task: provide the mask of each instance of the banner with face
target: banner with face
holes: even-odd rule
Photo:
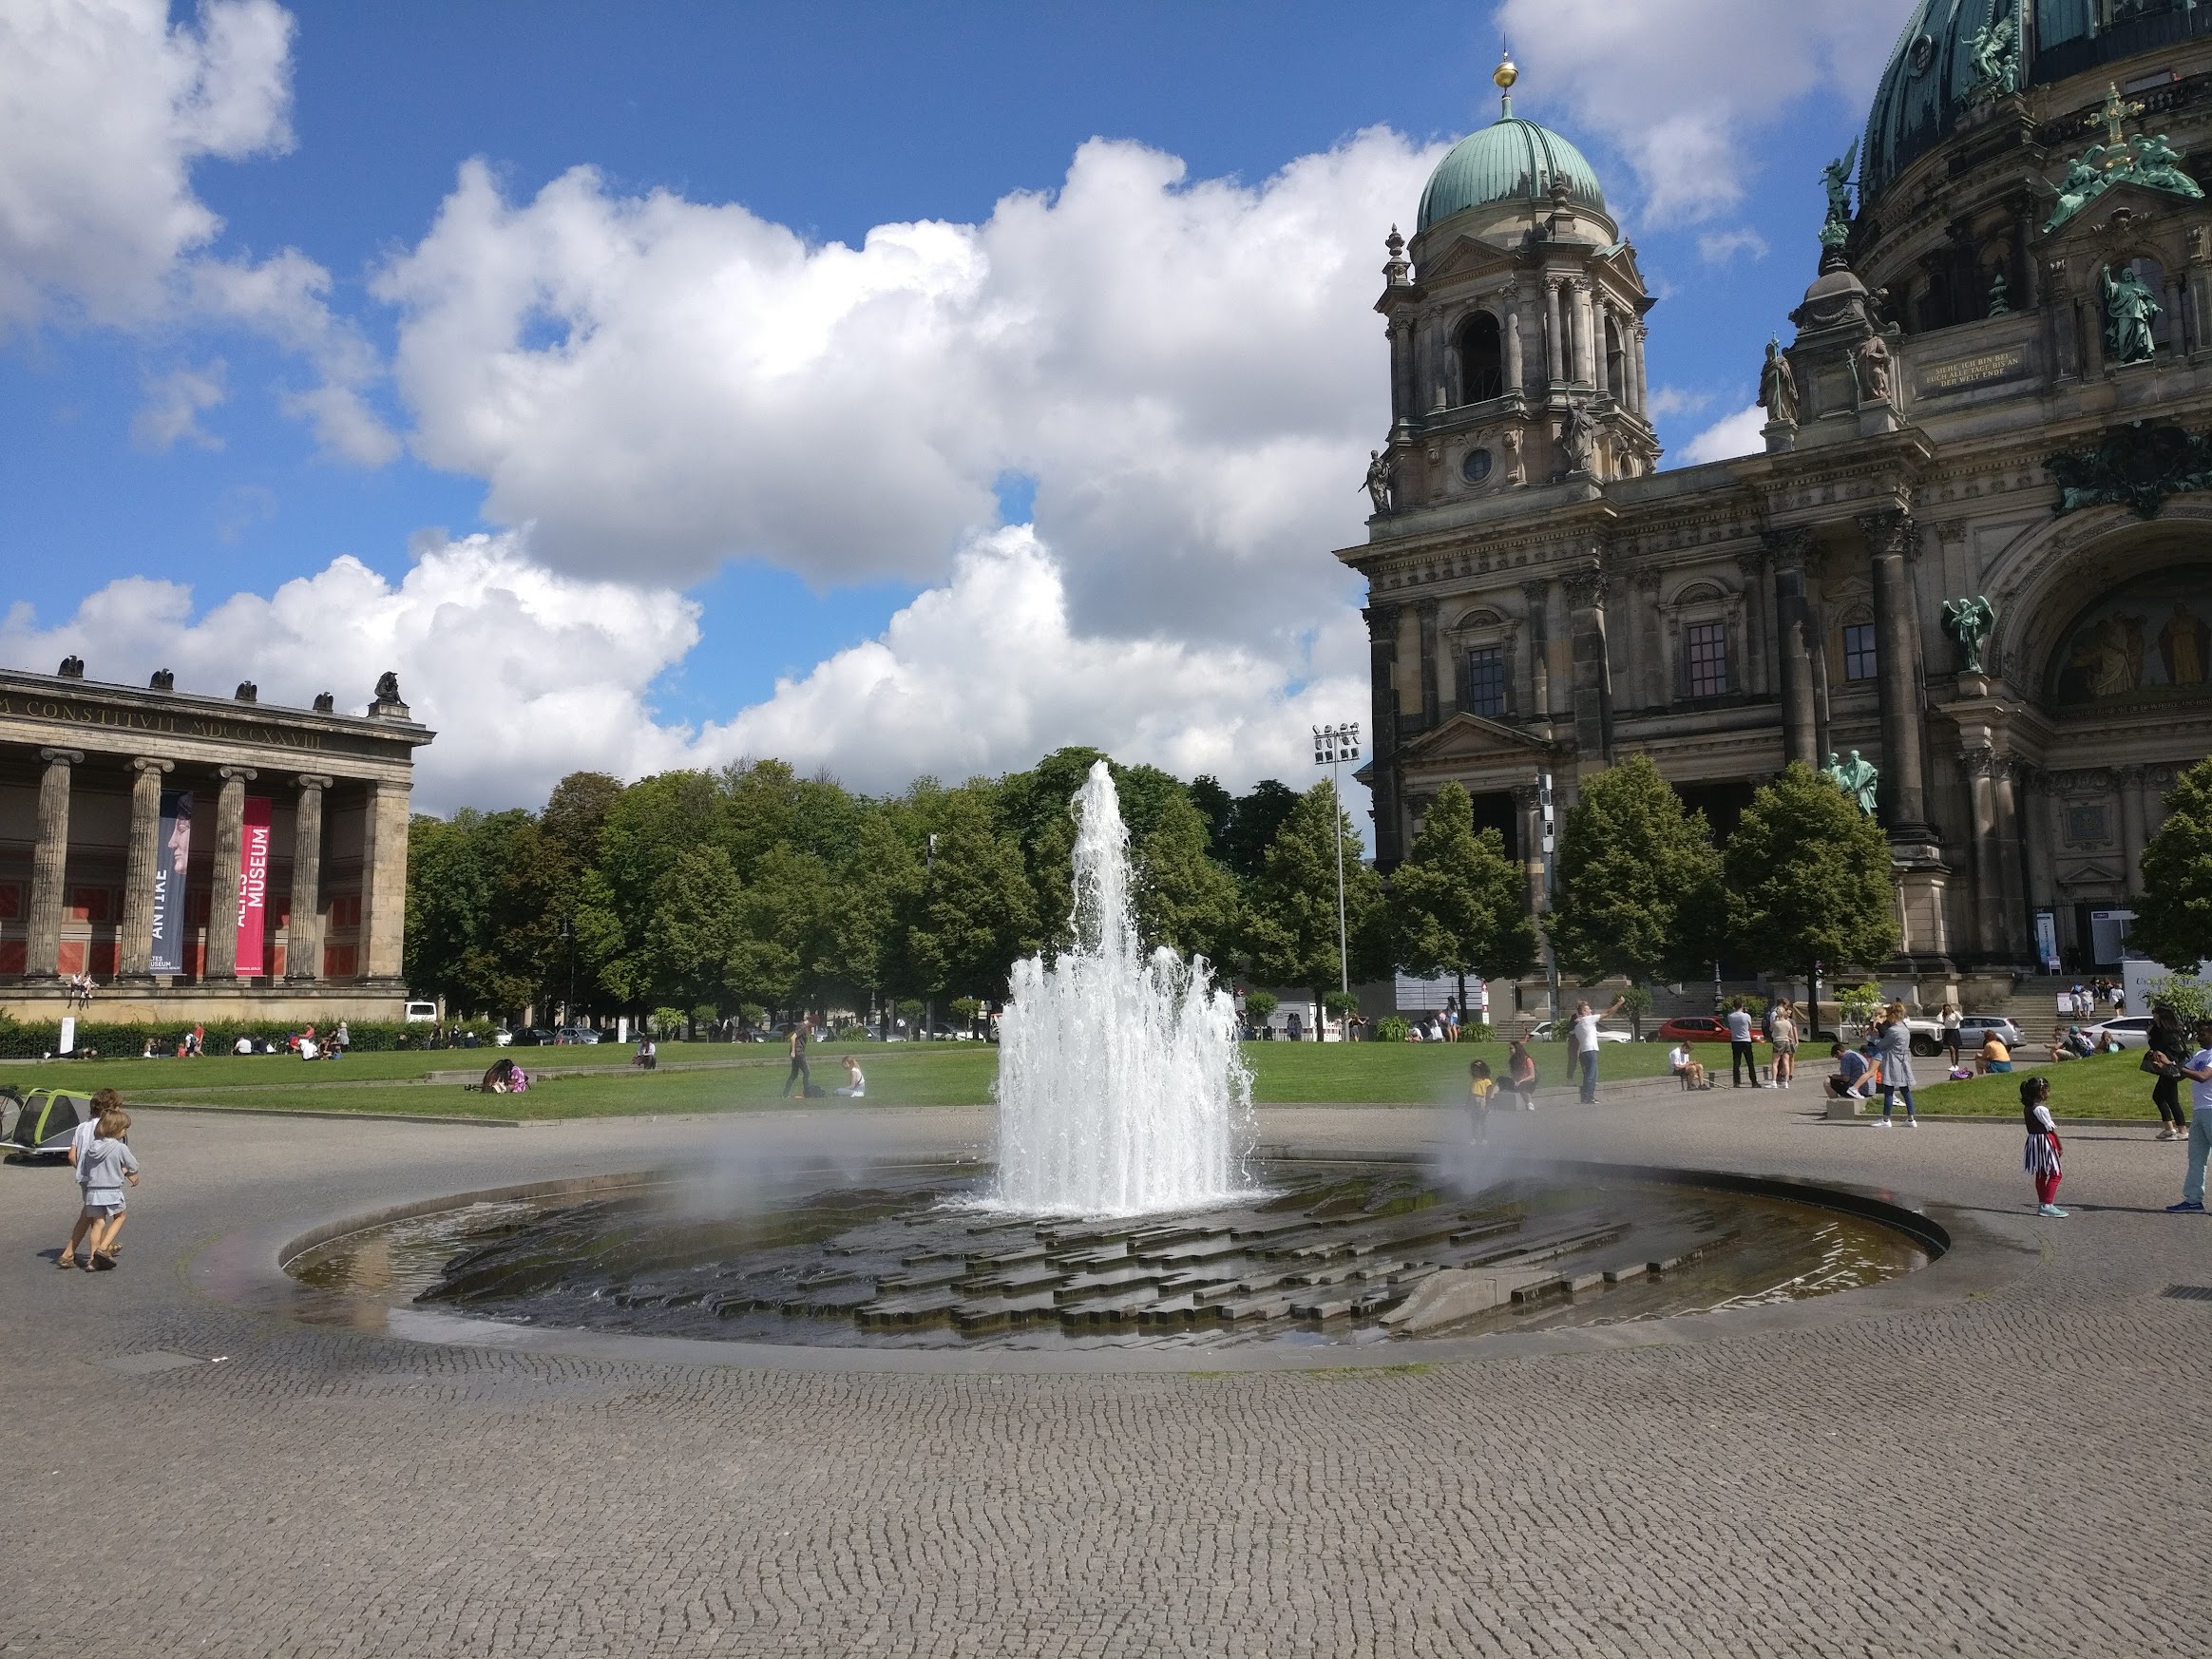
[[[161,797],[160,833],[153,871],[151,972],[159,976],[184,972],[185,938],[185,881],[191,843],[193,796],[190,791],[163,791]]]

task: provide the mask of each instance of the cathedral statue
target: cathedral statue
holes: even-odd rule
[[[1859,141],[1855,138],[1843,156],[1823,167],[1822,178],[1827,199],[1827,223],[1833,225],[1847,225],[1852,218],[1849,188]]]
[[[1944,601],[1942,604],[1943,630],[1955,641],[1959,649],[1962,672],[1976,675],[1984,674],[1982,652],[1994,625],[1994,609],[1986,596]]]
[[[397,703],[401,701],[396,672],[387,670],[377,680],[374,691],[375,701],[382,703]]]
[[[1778,338],[1770,337],[1761,376],[1758,404],[1767,410],[1770,423],[1794,425],[1798,417],[1799,396],[1794,372],[1788,360],[1781,352]]]
[[[2119,365],[2147,360],[2155,353],[2151,324],[2162,309],[2150,291],[2131,266],[2123,268],[2116,280],[2107,266],[2101,277],[2107,315],[2106,341],[2111,360]]]
[[[1893,392],[1890,352],[1880,334],[1874,334],[1864,340],[1853,354],[1852,361],[1862,402],[1884,403],[1891,401]]]
[[[2016,14],[2010,13],[1974,33],[1967,44],[1975,77],[1964,94],[1969,105],[1976,105],[2018,91],[2019,61],[2019,33]]]
[[[1518,429],[1509,427],[1501,435],[1500,445],[1504,459],[1504,480],[1510,486],[1525,485],[1527,481],[1523,456],[1523,440]]]
[[[2173,148],[2165,134],[2146,136],[2136,141],[2133,149],[2131,172],[2135,181],[2147,186],[2194,200],[2202,199],[2204,191],[2180,167],[2181,154]]]
[[[1994,276],[1989,292],[1987,316],[1993,318],[2010,315],[2009,287],[2004,274],[1999,270]]]
[[[1594,429],[1589,415],[1587,400],[1570,400],[1561,420],[1558,440],[1564,463],[1564,471],[1569,474],[1592,472],[1594,457]]]
[[[1369,467],[1366,470],[1363,486],[1370,495],[1375,515],[1388,515],[1392,510],[1393,479],[1391,463],[1378,451],[1371,451]]]
[[[1862,811],[1872,815],[1876,810],[1878,770],[1855,749],[1848,763],[1839,762],[1837,755],[1831,751],[1828,766],[1823,769],[1823,774],[1853,797]]]

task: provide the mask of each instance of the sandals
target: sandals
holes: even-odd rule
[[[78,1259],[73,1252],[64,1251],[57,1256],[56,1266],[63,1270],[74,1270],[79,1265]]]
[[[89,1265],[91,1269],[100,1271],[112,1270],[118,1266],[114,1255],[105,1251],[95,1251],[92,1256]]]

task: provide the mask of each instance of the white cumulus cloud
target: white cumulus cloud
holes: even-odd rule
[[[1756,173],[1754,135],[1797,100],[1825,86],[1861,108],[1912,8],[1913,0],[1501,0],[1496,15],[1525,72],[1520,97],[1534,115],[1547,98],[1562,98],[1576,122],[1605,134],[1634,167],[1645,217],[1653,224],[1699,221],[1722,214],[1740,202]],[[1808,203],[1818,200],[1814,181],[1805,181]]]
[[[1682,462],[1691,465],[1733,458],[1760,452],[1764,449],[1763,429],[1767,417],[1765,409],[1754,404],[1730,414],[1701,431],[1687,444],[1681,452]]]

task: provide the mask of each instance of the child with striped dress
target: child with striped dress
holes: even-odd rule
[[[2019,1089],[2027,1135],[2024,1152],[2024,1168],[2033,1180],[2038,1214],[2047,1217],[2064,1217],[2069,1213],[2053,1201],[2062,1177],[2062,1145],[2049,1106],[2050,1081],[2042,1076],[2023,1079]]]

